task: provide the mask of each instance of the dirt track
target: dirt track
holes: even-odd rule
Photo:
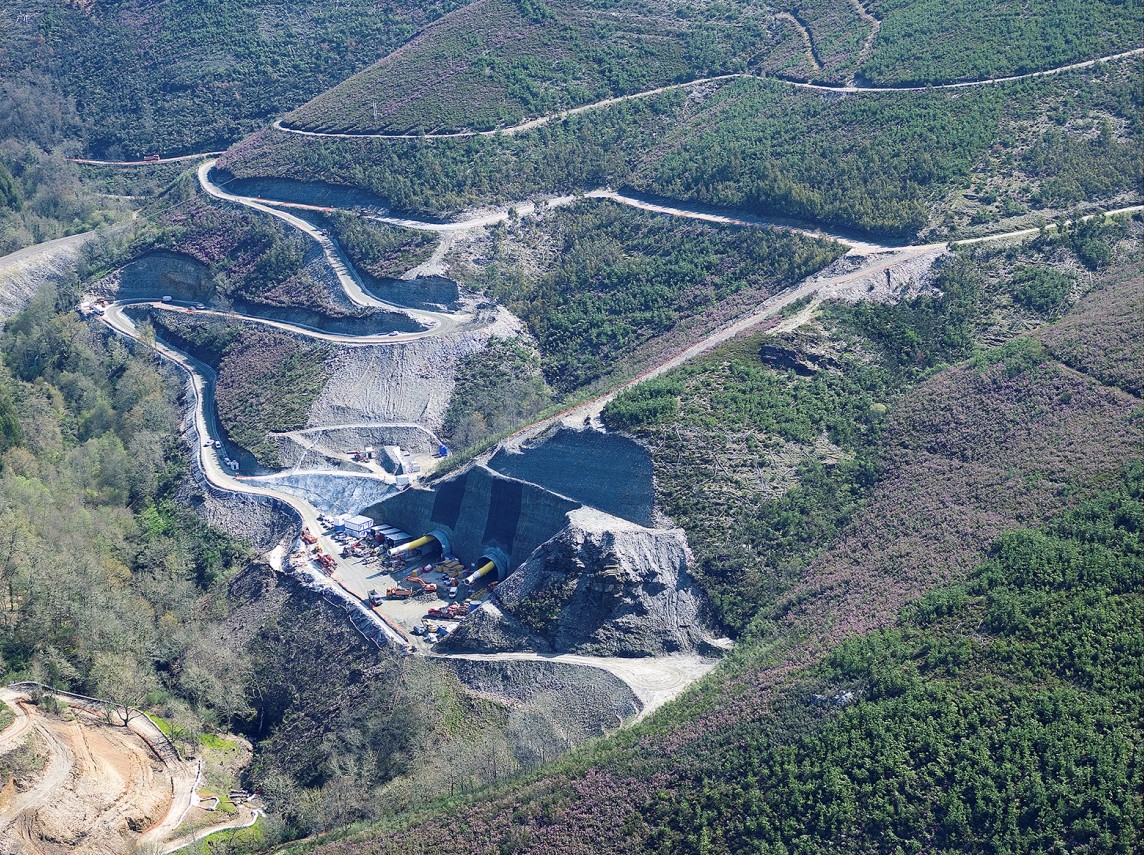
[[[310,137],[344,139],[366,138],[387,139],[443,139],[516,134],[576,115],[626,101],[641,99],[676,90],[683,90],[712,83],[742,78],[759,80],[764,79],[799,88],[843,94],[866,94],[963,89],[1002,84],[1035,78],[1052,76],[1142,54],[1144,47],[1048,69],[1021,74],[968,81],[941,83],[919,86],[879,86],[818,83],[759,75],[747,72],[718,75],[609,98],[528,120],[513,126],[488,130],[466,130],[437,133],[413,134],[400,134],[369,132],[323,132],[291,127],[282,119],[272,122],[272,128],[283,132]]]
[[[541,431],[558,420],[596,419],[607,402],[625,389],[663,373],[776,315],[796,300],[808,296],[818,298],[914,259],[944,253],[948,245],[943,243],[902,247],[889,247],[824,233],[820,230],[707,211],[701,208],[655,203],[602,190],[587,194],[665,214],[743,225],[788,228],[847,243],[858,266],[835,274],[813,277],[763,302],[757,309],[668,358],[619,387],[550,418],[523,428],[507,440],[513,442]],[[315,508],[308,502],[259,479],[236,478],[224,470],[216,453],[203,451],[201,440],[218,438],[213,411],[213,371],[169,346],[157,342],[154,349],[187,371],[193,392],[197,458],[208,481],[223,490],[272,497],[290,506],[313,533],[321,532]],[[252,208],[288,222],[320,243],[348,297],[357,304],[392,307],[365,293],[349,261],[323,231],[282,208],[305,206],[241,196],[225,191],[210,179],[211,161],[199,166],[199,182],[212,196]],[[328,577],[313,572],[314,582],[355,606],[399,646],[404,642],[353,594],[342,589]],[[442,335],[457,329],[458,316],[400,309],[433,325],[431,329],[413,336]],[[102,319],[123,335],[136,337],[134,324],[113,303]],[[472,221],[450,224],[451,229],[476,228],[508,214],[499,212]],[[973,239],[967,243],[1022,237],[1030,230]],[[294,327],[293,331],[313,337],[343,339],[320,331]],[[336,557],[341,550],[319,535],[324,551]],[[640,675],[632,673],[620,677],[639,681]],[[670,692],[682,691],[672,686]]]
[[[4,855],[99,855],[128,851],[139,842],[164,838],[181,819],[184,801],[189,806],[196,774],[191,764],[163,764],[134,730],[107,724],[101,717],[72,708],[67,718],[41,713],[37,706],[21,702],[21,694],[8,689],[0,690],[0,699],[16,712],[17,719],[0,737],[0,751],[12,750],[34,736],[45,755],[45,764],[18,787],[7,787],[0,796],[0,852]]]

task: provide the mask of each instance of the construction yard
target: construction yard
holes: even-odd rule
[[[323,526],[321,533],[304,530],[298,549],[289,558],[294,569],[321,573],[329,577],[379,618],[389,639],[406,652],[426,651],[455,628],[456,622],[481,606],[496,583],[482,578],[466,585],[465,579],[479,568],[466,566],[451,556],[443,555],[435,539],[416,547],[406,548],[415,542],[410,535],[388,527],[371,526],[372,531],[361,537],[348,536],[335,519],[321,514],[319,521]]]

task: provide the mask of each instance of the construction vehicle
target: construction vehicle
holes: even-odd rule
[[[334,557],[325,553],[318,552],[315,557],[320,567],[328,573],[326,574],[332,574],[333,570],[336,569],[337,563]]]
[[[452,603],[444,607],[432,607],[427,612],[427,617],[438,619],[458,620],[463,617],[469,614],[471,607],[467,604]]]
[[[317,543],[317,537],[310,532],[308,528],[302,530],[301,539],[306,545],[312,545]]]
[[[398,587],[387,588],[386,596],[388,599],[395,600],[401,600],[408,599],[413,596],[413,591],[411,589]]]
[[[368,599],[371,605],[379,606],[383,603],[384,599],[380,592],[375,589],[371,589],[368,593]]]
[[[427,582],[418,575],[412,574],[405,578],[405,583],[413,583],[420,586],[420,593],[427,594],[437,592],[438,588],[436,583]]]

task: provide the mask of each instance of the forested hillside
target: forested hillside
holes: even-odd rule
[[[737,300],[750,305],[789,287],[843,254],[841,245],[780,231],[696,223],[686,225],[607,202],[585,201],[496,233],[488,262],[468,281],[522,318],[538,341],[544,378],[559,392],[570,392],[606,376],[631,371],[647,361],[648,351],[662,352],[678,340],[680,329],[707,329],[725,317]],[[528,272],[517,256],[521,244],[541,247],[545,257],[539,275]]]
[[[673,2],[611,4],[610,14],[601,15],[593,4],[568,0],[479,0],[431,25],[413,41],[380,62],[287,116],[288,124],[312,130],[411,133],[493,128],[596,100],[719,73],[743,70],[752,56],[763,55],[791,33],[770,31],[766,7],[739,1],[722,8],[707,3],[687,7]]]
[[[859,69],[862,78],[880,83],[923,84],[942,81],[981,79],[1024,73],[1140,47],[1143,7],[1139,0],[1038,0],[1031,2],[980,0],[956,0],[950,3],[927,0],[876,0],[868,4],[869,12],[882,21],[869,56]]]
[[[609,186],[770,216],[790,217],[901,239],[928,227],[957,228],[1074,204],[1137,197],[1141,169],[1140,64],[1128,61],[1059,77],[960,91],[904,92],[833,98],[770,81],[735,80],[687,95],[677,92],[615,105],[511,136],[431,139],[316,139],[275,131],[260,133],[223,155],[219,165],[241,179],[280,177],[365,189],[398,210],[429,216],[451,215],[478,203],[510,204],[526,199]],[[975,191],[974,204],[961,195]]]
[[[5,682],[34,680],[145,709],[191,762],[183,785],[147,755],[137,787],[174,794],[165,850],[180,836],[201,854],[439,855],[814,855],[821,852],[1130,855],[1144,847],[1144,96],[1144,0],[10,0],[0,11],[0,256],[68,234],[75,239],[3,258],[4,317],[0,338],[0,670]],[[0,852],[80,846],[87,814],[58,808],[57,790],[112,786],[123,771],[82,746],[86,724],[49,694],[34,715],[72,729],[76,751],[13,728],[0,742]],[[164,824],[157,816],[109,812],[114,832],[134,841]],[[357,513],[383,525],[352,538],[329,518]],[[232,818],[240,788],[256,793],[241,832]]]
[[[842,83],[855,78],[874,85],[925,85],[1023,74],[1137,48],[1144,12],[1139,0],[1042,0],[996,4],[966,0],[950,6],[931,2],[860,2],[856,0],[788,0],[771,7],[751,2],[685,4],[669,0],[646,3],[615,2],[602,5],[582,0],[479,0],[433,23],[402,48],[285,117],[287,126],[321,132],[427,134],[498,128],[604,99],[727,74],[769,74],[793,80]]]
[[[998,538],[964,585],[940,590],[905,612],[897,626],[838,646],[773,700],[766,729],[740,729],[738,744],[688,782],[685,798],[660,796],[649,803],[647,844],[657,851],[682,853],[760,851],[813,853],[836,847],[863,852],[898,847],[940,851],[1129,852],[1139,844],[1144,820],[1137,794],[1144,787],[1139,696],[1144,689],[1144,468],[1130,468],[1125,484],[1040,529],[1015,531]]]
[[[746,629],[764,606],[774,603],[795,586],[819,551],[838,537],[892,465],[882,447],[898,400],[937,368],[970,357],[983,340],[1006,341],[1017,332],[1058,316],[1095,272],[1104,283],[1082,305],[1084,318],[1102,332],[1082,331],[1071,315],[1038,333],[1069,364],[1082,364],[1062,346],[1083,351],[1088,365],[1119,364],[1139,350],[1123,339],[1140,326],[1131,320],[1132,288],[1124,281],[1137,257],[1124,226],[1084,226],[1055,239],[1049,235],[1016,251],[965,251],[943,262],[931,283],[933,291],[892,307],[869,302],[831,304],[817,324],[804,325],[797,334],[774,336],[761,332],[618,396],[604,412],[607,425],[634,433],[653,448],[659,504],[688,531],[700,573],[724,621],[737,632]],[[1022,359],[1043,360],[1046,350],[1038,340],[998,353],[1016,368]],[[979,394],[957,384],[947,391],[972,399]],[[710,478],[713,461],[718,461],[721,478]],[[1120,261],[1108,272],[1108,259],[1115,252]],[[1034,394],[1035,380],[1017,396]],[[1097,321],[1095,306],[1107,307]]]
[[[0,515],[4,519],[2,668],[10,679],[29,678],[124,703],[150,705],[167,711],[193,732],[208,724],[225,726],[245,714],[243,660],[199,655],[217,628],[218,617],[200,607],[203,593],[224,582],[249,562],[248,550],[204,524],[175,497],[186,476],[185,457],[177,439],[179,383],[145,354],[134,355],[121,343],[80,322],[72,311],[56,312],[73,295],[46,293],[6,325],[0,344],[5,364],[0,371]]]
[[[221,148],[249,133],[275,114],[298,105],[389,52],[415,33],[419,26],[453,8],[451,4],[343,0],[335,4],[309,0],[282,5],[259,0],[179,2],[175,0],[69,3],[52,0],[21,0],[5,7],[0,32],[0,101],[9,115],[20,116],[38,138],[69,143],[72,150],[110,159],[137,159],[153,151],[171,155]]]

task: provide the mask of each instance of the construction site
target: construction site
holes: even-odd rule
[[[651,464],[644,449],[623,438],[594,431],[560,428],[524,448],[499,450],[489,459],[469,466],[428,488],[414,484],[362,510],[338,514],[318,513],[316,526],[304,528],[288,558],[289,568],[304,576],[324,576],[357,602],[370,617],[379,637],[407,654],[436,651],[460,653],[535,652],[632,656],[719,651],[703,625],[704,601],[687,574],[688,552],[682,531],[652,527]],[[525,627],[512,613],[526,597],[546,593],[552,614]],[[609,478],[607,472],[622,464],[625,479]],[[567,467],[567,456],[577,456],[583,465]]]
[[[221,788],[214,758],[185,758],[157,721],[136,709],[34,683],[17,683],[0,690],[0,710],[11,712],[12,721],[0,734],[0,751],[9,780],[0,795],[0,852],[4,855],[102,855],[109,852],[139,851],[162,855],[179,851],[212,834],[254,825],[263,810],[256,796],[235,787]],[[249,762],[250,750],[234,750],[242,763]]]

